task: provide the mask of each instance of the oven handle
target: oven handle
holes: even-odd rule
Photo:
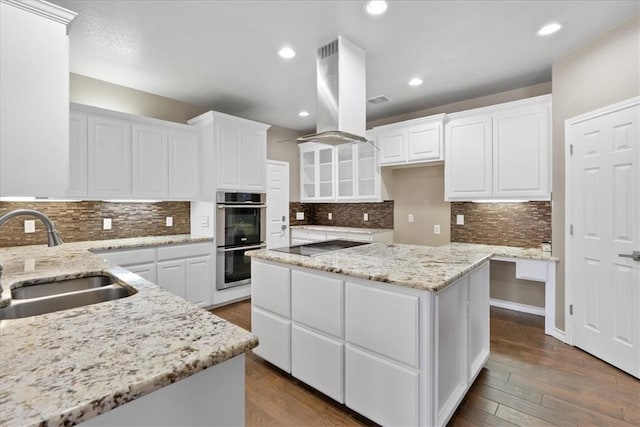
[[[218,209],[233,208],[267,208],[266,204],[218,204],[217,207]]]
[[[219,252],[228,252],[242,250],[248,250],[265,248],[267,244],[261,244],[259,245],[249,246],[243,247],[223,248],[217,248],[218,253]]]

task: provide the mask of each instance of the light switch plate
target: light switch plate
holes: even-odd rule
[[[464,225],[464,215],[456,215],[456,224],[459,225]]]
[[[304,220],[304,212],[296,212],[296,220]]]
[[[408,213],[408,222],[410,223],[414,222],[414,216],[411,212],[409,215]]]
[[[24,233],[34,233],[35,231],[35,220],[25,220],[24,223]]]
[[[332,214],[330,211],[328,214],[328,220],[332,220]]]
[[[209,216],[205,216],[207,215],[201,217],[201,222],[200,224],[202,228],[208,228],[209,226]]]
[[[364,213],[363,218],[364,221],[368,221],[369,219],[368,213]]]
[[[173,225],[173,217],[171,216],[167,216],[166,219],[165,224],[166,222],[166,227],[172,227]]]
[[[436,224],[435,226],[434,224],[434,228],[433,230],[434,234],[438,235],[441,234],[441,230],[440,225]]]
[[[104,218],[103,221],[103,230],[110,230],[112,227],[112,219],[108,218]]]

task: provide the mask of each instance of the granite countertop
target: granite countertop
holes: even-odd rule
[[[263,249],[245,253],[252,257],[356,277],[429,291],[439,291],[492,257],[493,252],[477,250],[477,248],[435,247],[401,244],[379,243],[371,243],[318,256],[308,257]]]
[[[506,257],[513,258],[559,262],[560,258],[552,256],[550,252],[544,252],[538,248],[525,248],[506,246],[489,245],[468,243],[450,243],[446,245],[452,248],[456,248],[492,252],[494,257]]]
[[[344,232],[358,233],[367,234],[375,234],[387,232],[393,232],[393,229],[384,229],[368,228],[346,227],[335,226],[317,225],[296,225],[290,227],[293,229],[303,229],[323,231]]]
[[[243,353],[257,345],[257,338],[249,332],[230,323],[141,278],[90,253],[86,249],[106,249],[198,241],[202,239],[179,236],[172,238],[124,239],[112,241],[73,243],[55,247],[31,246],[0,249],[0,262],[4,267],[2,282],[6,294],[15,282],[28,281],[32,283],[44,278],[69,278],[108,273],[127,286],[135,288],[138,293],[122,299],[27,318],[0,321],[0,426],[50,425],[57,426],[77,424]]]

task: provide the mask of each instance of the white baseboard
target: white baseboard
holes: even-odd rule
[[[524,304],[508,301],[496,299],[491,298],[490,301],[490,305],[493,306],[507,309],[520,312],[528,313],[536,315],[545,316],[545,311],[544,307],[540,307]]]
[[[551,333],[550,335],[555,338],[565,343],[567,342],[566,337],[565,331],[563,331],[557,328],[554,328]]]

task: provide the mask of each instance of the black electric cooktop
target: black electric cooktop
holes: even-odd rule
[[[340,250],[363,245],[368,244],[367,242],[361,242],[345,240],[329,240],[327,241],[323,241],[294,246],[270,249],[270,250],[281,252],[305,256],[313,256],[320,255]]]

